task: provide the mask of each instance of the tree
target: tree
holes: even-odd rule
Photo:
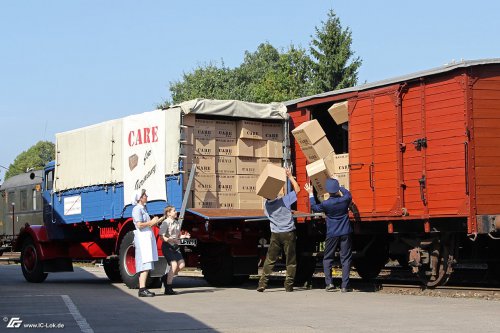
[[[314,68],[315,75],[314,80],[316,87],[319,92],[323,92],[345,88],[353,86],[357,83],[358,70],[362,63],[361,59],[358,57],[353,58],[354,53],[351,49],[352,39],[352,34],[349,28],[343,29],[339,19],[333,10],[329,10],[327,22],[322,22],[322,28],[315,27],[316,34],[311,42],[310,53],[316,60]],[[351,60],[350,64],[347,63]]]
[[[26,170],[31,168],[36,169],[40,169],[44,167],[47,163],[55,158],[55,146],[52,142],[46,141],[40,141],[31,147],[26,151],[24,151],[17,156],[12,164],[9,165],[9,168],[5,175],[5,180],[13,176],[26,172]]]
[[[312,80],[313,72],[313,64],[305,49],[299,48],[292,45],[284,52],[280,52],[270,44],[266,42],[259,45],[255,52],[246,51],[243,63],[239,66],[233,69],[223,66],[219,67],[213,63],[196,68],[192,73],[184,73],[182,80],[171,83],[170,87],[173,103],[177,103],[196,98],[231,99],[265,103],[286,100],[309,94],[314,93]]]
[[[335,13],[331,10],[328,14],[328,18],[321,28],[316,28],[316,37],[311,41],[310,54],[305,49],[291,45],[285,50],[279,50],[267,42],[260,44],[255,52],[245,51],[243,63],[239,66],[233,69],[226,67],[222,61],[222,67],[214,63],[197,67],[192,73],[184,73],[181,80],[169,83],[173,104],[196,98],[233,99],[254,102],[266,103],[274,101],[284,101],[337,89],[353,86],[357,81],[357,72],[361,62],[359,57],[355,58],[348,64],[354,53],[351,49],[352,38],[349,28],[343,30]],[[162,106],[168,106],[168,101]]]

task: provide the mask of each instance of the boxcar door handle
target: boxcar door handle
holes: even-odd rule
[[[372,190],[373,192],[374,190],[373,175],[374,167],[374,163],[372,162],[369,167],[369,178],[370,186]]]
[[[353,163],[348,165],[350,171],[351,170],[357,170],[361,169],[364,165],[364,163]]]
[[[469,170],[468,151],[468,142],[464,142],[464,149],[465,167],[465,191],[466,195],[469,195],[469,181],[468,176]]]

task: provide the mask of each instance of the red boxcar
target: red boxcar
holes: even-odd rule
[[[337,153],[349,153],[350,187],[354,201],[353,218],[355,229],[355,245],[358,255],[354,263],[361,275],[368,278],[376,276],[389,257],[397,259],[404,265],[408,262],[430,287],[447,281],[455,264],[472,260],[487,263],[493,272],[499,273],[500,240],[496,240],[500,226],[500,59],[462,62],[397,78],[294,100],[287,103],[292,129],[307,120],[318,119]],[[335,123],[327,111],[331,104],[348,100],[349,124],[343,128]],[[297,143],[292,143],[297,178],[301,184],[307,181],[305,170],[306,160]],[[306,193],[301,193],[298,210],[309,211],[309,205]]]

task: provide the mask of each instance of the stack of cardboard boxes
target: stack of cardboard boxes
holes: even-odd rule
[[[266,165],[270,163],[280,166],[283,155],[282,147],[283,137],[282,123],[267,123],[251,120],[238,120],[201,119],[188,115],[184,119],[183,124],[188,126],[184,131],[184,145],[183,152],[186,157],[186,169],[190,171],[193,161],[197,165],[193,188],[192,203],[192,208],[259,209],[263,207],[263,199],[256,194],[256,185],[257,179]],[[189,178],[186,173],[185,182]]]
[[[335,154],[334,150],[327,138],[325,133],[316,119],[305,122],[293,130],[292,133],[297,141],[308,162],[306,168],[307,174],[318,195],[321,196],[326,193],[325,185],[326,179],[335,176],[339,179],[340,185],[348,188],[349,180],[348,164],[349,159],[348,154]]]

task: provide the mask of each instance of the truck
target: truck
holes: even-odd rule
[[[148,213],[161,216],[166,205],[174,205],[179,212],[183,230],[191,233],[191,239],[185,241],[182,247],[187,266],[201,268],[205,279],[214,285],[227,285],[241,282],[257,272],[259,261],[264,257],[270,234],[268,222],[263,213],[262,202],[254,193],[256,178],[263,163],[270,162],[286,165],[290,163],[287,107],[280,103],[262,104],[234,101],[225,101],[196,99],[163,109],[131,116],[56,134],[56,158],[46,166],[41,177],[41,195],[43,203],[43,225],[27,225],[18,235],[15,247],[21,254],[21,267],[25,279],[30,282],[43,282],[51,272],[72,271],[74,260],[102,260],[105,272],[111,281],[123,281],[129,288],[136,288],[138,283],[134,258],[132,208],[131,199],[138,190],[148,189]],[[258,131],[248,131],[250,139],[224,139],[234,136],[236,123],[243,124],[243,132],[249,126],[272,126],[279,141],[254,137]],[[236,194],[235,185],[221,185],[220,192],[214,189],[216,175],[218,180],[223,172],[226,178],[250,179],[250,185],[241,190],[248,193]],[[161,276],[165,274],[167,263],[161,255],[147,283],[151,286],[159,285]],[[221,130],[221,156],[214,154],[214,128],[210,127],[215,120],[231,129]],[[274,141],[274,158],[267,159],[266,142]],[[154,228],[159,252],[161,254],[161,240],[158,236],[158,228]],[[241,148],[232,141],[228,140],[241,140]],[[243,171],[236,172],[236,160]],[[241,151],[237,154],[230,152],[239,147]],[[212,162],[216,157],[221,160],[216,163]],[[306,279],[311,268],[307,266]],[[244,152],[251,148],[251,154]]]

